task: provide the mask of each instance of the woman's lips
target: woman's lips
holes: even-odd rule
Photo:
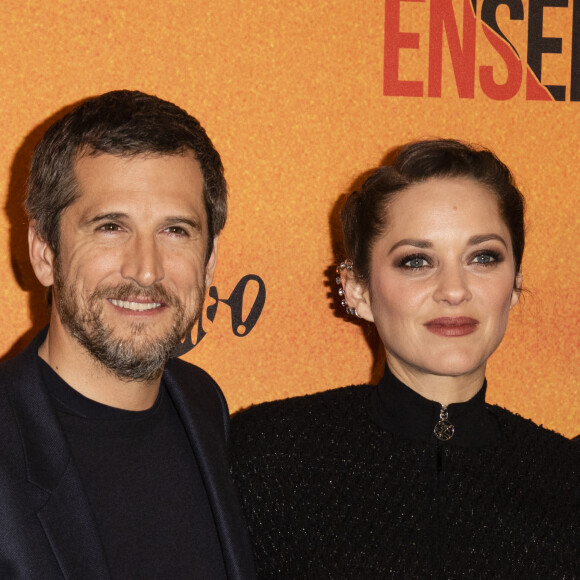
[[[440,318],[434,319],[426,323],[425,326],[429,331],[440,336],[449,337],[461,337],[473,333],[476,329],[479,323],[477,320],[469,317],[442,317]]]

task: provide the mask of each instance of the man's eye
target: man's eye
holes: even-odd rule
[[[99,225],[99,230],[102,231],[111,232],[118,231],[120,230],[120,226],[118,224],[112,223],[107,223],[100,226]]]
[[[171,234],[178,235],[185,235],[188,233],[182,227],[178,226],[171,226],[167,228],[166,227],[166,231]]]

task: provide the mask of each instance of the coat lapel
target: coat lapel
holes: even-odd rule
[[[164,376],[164,381],[184,424],[198,463],[215,520],[229,579],[246,579],[255,578],[254,567],[248,533],[245,525],[236,491],[230,478],[227,444],[227,433],[229,418],[226,402],[218,386],[206,373],[197,367],[172,358],[168,364]]]
[[[46,502],[37,514],[65,578],[76,579],[107,579],[109,575],[102,547],[85,493],[50,398],[43,385],[37,355],[38,348],[46,336],[46,330],[37,336],[27,349],[6,364],[5,369],[11,368],[12,384],[11,401],[17,418],[26,459],[28,482],[46,492]]]
[[[76,470],[71,462],[62,477],[61,484],[52,494],[47,504],[39,511],[38,516],[66,579],[75,579],[100,580],[109,578],[109,573],[100,539],[96,530],[92,513],[89,507]]]

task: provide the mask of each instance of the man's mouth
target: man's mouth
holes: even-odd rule
[[[141,312],[155,309],[161,307],[163,303],[155,302],[140,302],[117,300],[113,299],[109,299],[112,304],[120,308],[126,309],[137,312]]]

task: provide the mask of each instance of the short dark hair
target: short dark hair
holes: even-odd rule
[[[453,139],[416,141],[406,145],[396,152],[392,162],[376,170],[364,183],[361,189],[349,194],[341,213],[346,257],[352,260],[354,272],[361,281],[368,283],[370,275],[370,255],[373,244],[386,228],[386,216],[389,205],[398,193],[412,185],[434,178],[463,177],[471,179],[487,187],[497,197],[500,215],[509,229],[517,275],[520,269],[525,245],[525,231],[524,222],[525,202],[509,169],[491,152]]]
[[[29,218],[37,221],[37,234],[47,242],[57,256],[59,248],[60,221],[63,211],[80,196],[74,173],[75,162],[81,157],[108,154],[123,157],[146,155],[181,155],[191,150],[200,165],[203,177],[203,191],[209,234],[206,260],[210,257],[213,239],[223,229],[227,215],[227,188],[221,158],[200,123],[185,111],[172,103],[138,91],[117,90],[86,100],[51,126],[36,147],[32,159],[25,204]]]

